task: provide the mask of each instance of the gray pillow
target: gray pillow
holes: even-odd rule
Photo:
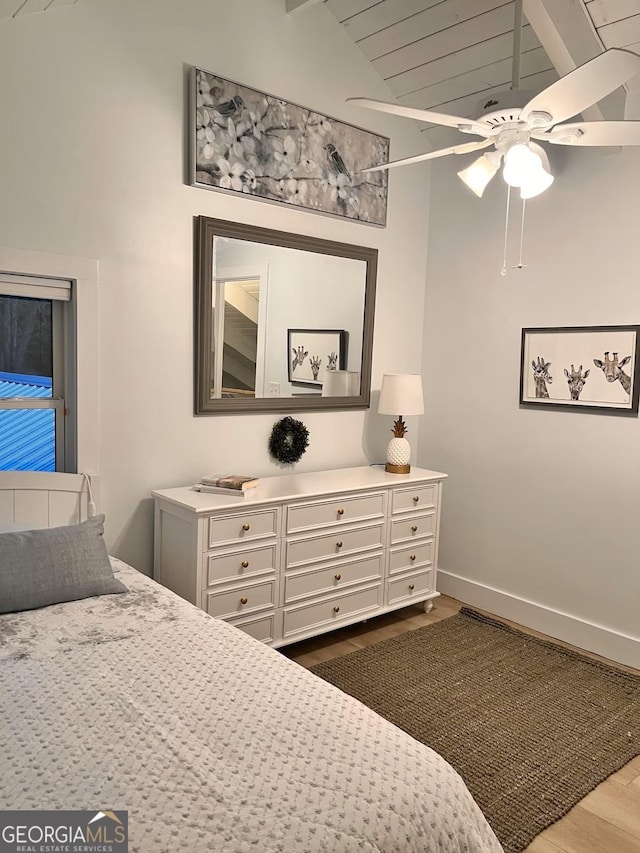
[[[5,613],[33,609],[57,603],[85,598],[89,596],[128,592],[127,587],[114,577],[106,546],[103,539],[104,515],[99,515],[77,525],[0,534],[0,613]]]

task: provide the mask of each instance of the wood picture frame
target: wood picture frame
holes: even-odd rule
[[[212,416],[220,414],[264,412],[300,413],[306,411],[368,409],[370,404],[378,249],[326,240],[312,236],[261,228],[252,225],[199,216],[194,219],[194,414]],[[218,238],[245,242],[251,246],[272,246],[301,251],[312,263],[315,256],[362,262],[362,317],[354,333],[340,304],[336,303],[332,316],[349,330],[349,347],[352,370],[361,373],[358,391],[350,396],[322,396],[320,387],[304,395],[227,398],[213,397],[213,369],[214,327],[212,305],[214,270],[216,266],[215,244]],[[286,343],[285,336],[287,328],[302,321],[297,313],[290,323],[283,323],[272,335],[282,356],[282,380],[287,382]],[[312,295],[305,297],[311,302]]]
[[[238,194],[244,197],[291,205],[303,210],[344,217],[364,223],[385,227],[387,214],[388,176],[386,171],[364,173],[363,169],[389,162],[389,142],[388,138],[193,66],[190,70],[189,119],[189,182],[192,186]]]
[[[342,370],[346,367],[348,335],[345,330],[309,329],[287,329],[288,377],[291,384],[315,387],[321,389],[324,383],[324,373],[328,370]]]
[[[637,416],[640,396],[640,325],[523,328],[521,340],[520,406],[543,406],[613,414]]]

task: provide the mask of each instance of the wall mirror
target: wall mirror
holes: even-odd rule
[[[203,217],[196,219],[195,254],[195,414],[220,414],[236,412],[289,412],[305,410],[365,408],[369,407],[377,258],[376,249]]]

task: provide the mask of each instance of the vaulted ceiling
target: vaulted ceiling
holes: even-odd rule
[[[327,5],[394,94],[398,103],[458,115],[470,114],[492,90],[508,88],[512,75],[514,4],[503,0],[388,0],[379,3],[368,0],[327,0]],[[540,90],[557,78],[557,73],[531,26],[525,22],[522,33],[522,88]]]
[[[512,80],[514,0],[324,0],[328,8],[387,84],[398,102],[405,105],[469,117],[480,114],[479,107],[495,92],[509,88]],[[622,47],[640,53],[640,0],[524,0],[524,15],[521,39],[520,89],[536,93],[609,47]],[[621,96],[609,99],[584,118],[622,118]],[[285,0],[290,10],[311,5],[314,0]]]
[[[317,2],[323,2],[387,84],[400,104],[471,117],[491,94],[509,87],[512,81],[514,2],[510,0],[282,0],[286,11],[302,13]],[[608,47],[623,47],[640,54],[640,0],[525,0],[521,46],[520,87],[534,94]],[[50,12],[76,4],[82,0],[0,0],[0,18],[14,18],[35,13]],[[621,118],[620,98],[610,100],[585,118]]]
[[[66,6],[74,5],[79,0],[0,0],[0,18],[15,18],[23,15],[37,13],[52,10]]]

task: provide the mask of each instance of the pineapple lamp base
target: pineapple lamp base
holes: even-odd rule
[[[406,432],[406,427],[400,415],[395,422],[393,432],[394,436],[390,441],[387,447],[385,471],[394,474],[408,474],[410,470],[411,450],[409,442],[404,436]]]
[[[405,474],[410,473],[411,467],[409,464],[401,465],[395,465],[387,462],[385,466],[385,471],[389,473],[398,474]]]
[[[408,415],[422,414],[424,410],[421,376],[413,374],[385,374],[383,378],[378,407],[378,412],[382,414],[394,414],[398,412],[403,412]],[[394,474],[406,474],[410,473],[411,448],[406,437],[407,429],[402,415],[398,415],[392,430],[393,436],[387,447],[385,471]]]

